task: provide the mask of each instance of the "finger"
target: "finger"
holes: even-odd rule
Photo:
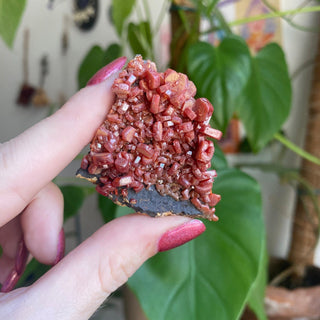
[[[24,242],[20,221],[20,215],[4,226],[0,228],[0,242],[2,249],[2,254],[0,258],[0,283],[2,284],[0,292],[7,292],[13,289],[23,272],[25,268],[29,254]]]
[[[60,260],[64,253],[64,237],[63,233],[61,234],[63,219],[63,197],[59,188],[52,183],[50,183],[38,193],[20,216],[12,220],[0,229],[0,242],[3,252],[0,258],[0,282],[2,283],[1,292],[11,291],[19,279],[24,269],[30,252],[38,261],[48,264],[54,264]],[[63,244],[63,250],[60,249]]]
[[[4,283],[9,274],[14,267],[15,269],[15,265],[18,249],[18,245],[22,238],[22,232],[20,224],[20,217],[17,217],[8,223],[4,226],[0,228],[0,245],[2,250],[2,254],[0,258],[0,283]]]
[[[63,259],[43,277],[28,290],[27,301],[37,301],[38,305],[46,306],[44,309],[46,313],[51,315],[53,319],[88,319],[110,293],[126,282],[129,277],[140,267],[142,263],[158,251],[158,244],[169,229],[181,230],[168,232],[181,244],[195,237],[203,232],[205,228],[201,221],[182,217],[168,217],[157,219],[139,215],[129,215],[112,221],[103,227]],[[35,314],[31,312],[40,312],[39,310],[31,311],[26,318],[33,318]],[[40,316],[46,318],[44,314]]]
[[[1,284],[2,284],[0,292],[10,292],[14,287],[20,278],[24,271],[29,257],[29,253],[26,247],[23,239],[21,239],[18,244],[18,248],[15,259],[11,259],[7,256],[1,257],[1,262],[0,266],[4,268],[1,269]]]
[[[109,110],[113,97],[111,90],[111,86],[118,72],[125,63],[126,58],[121,58],[112,68],[113,74],[102,83],[86,87],[73,96],[63,107],[50,117],[43,120],[14,139],[0,146],[0,209],[5,214],[0,214],[0,227],[23,210],[30,200],[64,168],[81,150],[92,138],[97,128],[101,123]]]
[[[20,217],[17,217],[2,227],[0,229],[0,243],[3,253],[11,257],[13,259],[17,250],[18,243],[22,236],[22,232],[20,222]]]
[[[58,246],[59,248],[59,235],[62,228],[63,220],[63,197],[59,188],[54,183],[50,183],[38,193],[27,207],[21,216],[21,224],[23,231],[25,243],[30,253],[39,261],[46,264],[53,264],[55,261],[59,253]]]
[[[3,254],[0,259],[0,268],[1,272],[0,273],[0,283],[3,284],[9,275],[9,274],[14,267],[15,263],[15,259]]]

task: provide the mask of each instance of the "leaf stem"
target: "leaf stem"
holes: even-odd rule
[[[313,155],[302,149],[292,142],[285,137],[281,134],[280,133],[276,133],[274,136],[274,138],[280,142],[292,151],[294,152],[303,158],[309,161],[318,165],[320,165],[320,159],[317,157]]]
[[[283,17],[285,16],[298,14],[305,13],[309,13],[316,12],[320,11],[320,6],[314,6],[310,7],[300,8],[297,9],[282,11],[271,12],[266,14],[259,15],[251,17],[243,18],[229,23],[230,28],[231,27],[240,25],[256,21],[273,18],[279,17]]]
[[[227,34],[229,35],[232,34],[231,28],[230,28],[231,26],[225,19],[223,15],[218,8],[214,8],[213,10],[214,12],[214,16],[219,22],[219,24],[226,33]]]
[[[164,0],[164,1],[161,8],[160,12],[158,16],[154,27],[153,28],[153,34],[157,35],[159,33],[161,25],[168,10],[170,3],[170,1],[168,0]]]
[[[313,32],[315,33],[319,32],[319,29],[306,27],[298,24],[293,21],[292,18],[291,18],[287,16],[284,16],[280,18],[282,18],[290,25],[295,28],[301,31],[309,32]],[[271,11],[273,12],[277,12],[277,9],[273,6],[270,4],[268,0],[261,0],[264,5]],[[297,9],[301,10],[301,7],[297,8]]]
[[[149,45],[148,41],[143,41],[148,38],[147,33],[146,27],[145,26],[142,22],[144,21],[143,17],[143,13],[138,4],[137,3],[136,10],[138,18],[141,23],[138,23],[137,25],[139,29],[139,34],[136,34],[137,38],[139,38],[146,50],[147,58],[148,56],[151,60],[155,60],[154,59],[153,45]],[[151,30],[152,28],[150,20],[150,10],[148,4],[145,0],[143,0],[143,9],[147,17],[145,21],[149,26]],[[144,36],[140,36],[140,34],[143,35]]]
[[[143,0],[143,5],[146,16],[146,19],[151,26],[151,20],[150,22],[151,17],[151,13],[149,5],[147,0]]]
[[[316,62],[314,58],[306,61],[295,70],[292,74],[290,78],[291,78],[291,81],[295,80],[301,73],[301,72],[306,70],[306,69],[310,67],[314,67],[316,64]]]

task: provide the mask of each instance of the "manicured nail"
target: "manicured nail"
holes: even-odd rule
[[[65,250],[65,240],[64,229],[62,228],[59,234],[58,239],[57,253],[56,258],[53,264],[54,265],[55,265],[60,261],[61,261],[64,256]]]
[[[192,240],[200,235],[204,232],[206,228],[204,224],[199,220],[192,220],[183,224],[172,230],[167,231],[160,239],[158,245],[158,252],[169,250],[182,245],[191,240]]]
[[[15,269],[13,269],[7,278],[4,282],[1,288],[0,292],[5,293],[10,292],[15,286],[20,278],[21,274],[20,276]]]
[[[27,263],[27,258],[28,260],[29,253],[25,244],[24,239],[21,239],[18,244],[18,250],[16,255],[15,264],[15,269],[18,275],[21,275],[23,272]]]
[[[1,288],[0,292],[8,292],[12,290],[13,289],[20,278],[26,266],[29,253],[26,246],[23,238],[19,241],[15,261],[15,265],[14,267],[3,284]]]
[[[125,64],[127,59],[126,57],[120,57],[105,66],[101,69],[88,81],[87,86],[98,84],[102,82],[108,78],[113,74],[116,72],[120,71]]]

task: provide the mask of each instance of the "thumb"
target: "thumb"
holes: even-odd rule
[[[199,220],[192,220],[188,218],[172,216],[158,219],[140,215],[132,214],[114,220],[104,226],[73,251],[32,286],[21,297],[29,307],[23,314],[24,319],[88,319],[105,299],[115,290],[126,282],[131,275],[140,267],[142,263],[159,251],[167,250],[182,244],[196,237],[205,231],[205,225]],[[43,308],[30,308],[35,302]]]

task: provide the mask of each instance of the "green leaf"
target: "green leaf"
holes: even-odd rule
[[[264,250],[261,251],[261,260],[259,272],[256,280],[252,287],[252,289],[249,296],[248,303],[250,307],[255,313],[259,320],[268,320],[265,311],[265,307],[264,303],[266,286],[267,282],[267,276],[268,256],[267,249],[264,244]]]
[[[98,194],[98,203],[99,209],[103,218],[104,222],[107,223],[113,219],[115,218],[116,211],[118,206],[111,201],[111,200],[106,197],[105,197],[100,194]]]
[[[26,5],[26,0],[0,0],[0,35],[8,47],[12,48],[16,33],[18,27],[23,13]]]
[[[215,151],[211,161],[211,167],[216,170],[218,170],[223,169],[228,167],[228,163],[226,158],[223,152],[219,146],[217,145],[219,144],[215,144]]]
[[[216,127],[224,132],[231,118],[238,103],[237,99],[239,95],[245,87],[250,75],[250,52],[245,42],[242,38],[235,36],[231,36],[223,39],[219,46],[215,47],[208,43],[200,42],[193,44],[188,48],[187,59],[187,64],[188,74],[190,78],[195,84],[198,89],[198,96],[205,97],[211,101],[214,107],[213,119]]]
[[[284,54],[281,48],[278,44],[272,43],[263,48],[252,60],[252,72],[247,86],[239,100],[239,118],[243,121],[250,145],[256,153],[260,150],[273,138],[274,134],[278,132],[289,114],[291,106],[291,82],[289,77],[288,70]]]
[[[67,220],[78,212],[82,205],[86,196],[86,190],[79,186],[68,185],[64,186],[61,186],[60,189],[62,191],[64,199],[64,220]]]
[[[130,15],[135,4],[135,0],[125,0],[127,1],[112,0],[112,19],[115,26],[117,32],[120,37],[121,37],[124,26],[126,20],[129,16]]]
[[[134,213],[135,212],[132,208],[124,206],[117,205],[116,216],[117,218],[120,217],[130,214]]]
[[[121,52],[121,47],[117,44],[112,44],[105,50],[99,46],[93,46],[89,51],[83,60],[79,68],[78,73],[78,85],[79,89],[84,87],[90,79],[97,71],[110,62],[120,56]]]
[[[239,318],[247,301],[250,290],[258,275],[260,259],[264,241],[264,227],[260,189],[256,181],[239,170],[233,169],[225,169],[220,171],[213,189],[215,193],[221,194],[222,198],[216,209],[217,214],[220,218],[219,222],[205,222],[207,229],[205,233],[193,241],[173,250],[158,254],[143,265],[133,277],[129,279],[129,284],[137,296],[145,313],[150,320],[169,320],[182,319],[187,320],[204,319],[234,320]]]
[[[113,43],[112,45],[111,43],[105,51],[105,64],[107,64],[111,62],[117,58],[120,57],[121,53],[122,53],[122,49],[120,45],[116,43]]]
[[[79,68],[78,75],[78,87],[81,88],[85,87],[85,86],[90,79],[98,70],[102,68],[104,64],[103,61],[105,57],[104,52],[104,50],[99,46],[93,46],[89,51],[83,60]]]
[[[150,54],[152,51],[152,37],[150,25],[148,22],[144,21],[138,24],[130,23],[128,26],[128,40],[133,54],[140,54],[145,58],[151,58]]]

